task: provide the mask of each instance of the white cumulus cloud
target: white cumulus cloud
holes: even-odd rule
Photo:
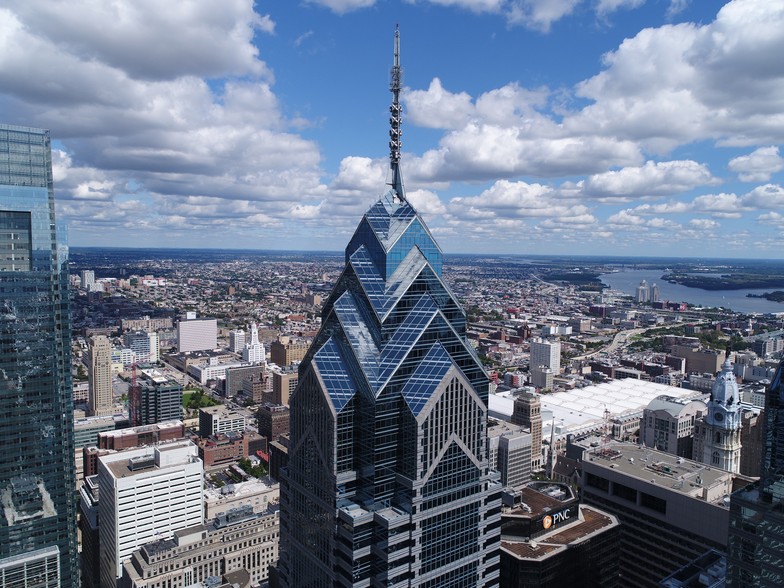
[[[691,160],[659,162],[648,161],[641,167],[626,167],[620,170],[591,175],[582,183],[582,192],[589,197],[611,198],[615,197],[632,198],[671,195],[686,192],[700,186],[718,183],[705,165]]]
[[[774,173],[781,171],[784,167],[784,159],[779,154],[779,150],[777,146],[758,147],[754,152],[747,155],[736,157],[729,162],[728,167],[731,171],[738,173],[741,180],[747,182],[751,182],[768,181]]]

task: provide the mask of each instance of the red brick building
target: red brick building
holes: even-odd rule
[[[227,434],[221,434],[199,439],[198,444],[199,457],[202,459],[205,469],[230,465],[240,459],[248,457],[248,436],[240,433],[231,432]]]
[[[185,434],[185,427],[182,421],[177,420],[130,428],[103,432],[98,434],[98,445],[99,449],[119,450],[137,447],[143,445],[153,445],[157,443],[183,438]]]

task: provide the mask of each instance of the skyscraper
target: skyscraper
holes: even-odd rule
[[[765,411],[765,444],[762,460],[761,477],[758,482],[733,493],[731,499],[727,567],[727,587],[737,588],[752,586],[766,588],[784,585],[784,552],[781,547],[784,542],[784,360],[779,365],[766,392]]]
[[[642,281],[636,290],[636,294],[635,298],[638,303],[642,303],[649,302],[651,298],[651,290],[646,280],[642,280]]]
[[[541,469],[543,464],[542,455],[542,431],[541,398],[538,394],[528,391],[523,391],[515,397],[514,407],[512,417],[512,424],[520,425],[529,429],[531,436],[531,469],[535,471]]]
[[[530,365],[531,369],[537,368],[543,366],[552,369],[555,375],[560,374],[561,349],[561,345],[559,341],[536,338],[531,341],[530,346]]]
[[[264,345],[258,340],[258,331],[256,323],[251,323],[250,338],[248,342],[246,342],[243,352],[243,361],[253,364],[261,364],[266,363],[266,351]]]
[[[88,413],[92,416],[103,416],[113,414],[113,401],[111,367],[111,360],[112,348],[111,343],[105,335],[97,335],[90,340],[88,351],[88,370],[89,386]]]
[[[7,585],[15,578],[15,586],[75,586],[78,578],[77,568],[75,482],[70,357],[70,319],[68,295],[67,249],[59,238],[55,216],[49,131],[0,124],[0,414],[3,418],[0,431],[0,585]]]
[[[322,312],[323,325],[300,366],[298,386],[291,398],[289,461],[281,484],[281,581],[290,588],[348,586],[487,587],[499,585],[500,484],[496,473],[490,470],[486,444],[488,378],[465,337],[466,315],[441,277],[442,253],[420,217],[405,197],[399,163],[401,126],[399,36],[396,32],[391,105],[391,186],[365,214],[346,249],[346,266]]]

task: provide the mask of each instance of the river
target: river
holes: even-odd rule
[[[688,287],[678,284],[672,284],[661,279],[665,272],[661,270],[625,270],[618,272],[600,275],[599,279],[612,289],[634,296],[637,288],[643,279],[647,281],[649,286],[654,283],[658,285],[660,293],[660,299],[681,302],[685,302],[695,305],[709,307],[724,307],[729,308],[736,312],[753,313],[784,312],[784,303],[779,303],[760,298],[746,298],[747,293],[760,294],[766,291],[776,290],[775,288],[761,289],[719,290],[712,291]]]

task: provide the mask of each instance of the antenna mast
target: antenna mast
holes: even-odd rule
[[[392,174],[391,184],[400,199],[404,199],[402,176],[400,168],[402,125],[402,107],[399,100],[402,81],[402,69],[400,65],[400,41],[399,26],[396,26],[394,42],[394,59],[391,74],[390,90],[394,96],[390,109],[390,139],[389,143],[390,151],[390,166]]]

